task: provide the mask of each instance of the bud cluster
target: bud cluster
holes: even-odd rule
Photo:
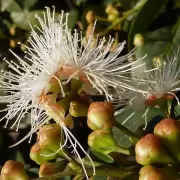
[[[119,10],[120,4],[115,4],[109,3],[111,4],[108,4],[105,10],[106,14],[108,15],[107,20],[108,18],[108,21],[112,22],[116,20],[121,14]]]
[[[129,154],[129,151],[118,146],[113,136],[112,132],[112,128],[115,123],[114,111],[112,103],[108,102],[94,102],[90,104],[88,111],[87,118],[88,118],[87,121],[88,127],[93,130],[94,130],[88,137],[88,145],[93,149],[104,154],[108,154],[111,152],[119,152],[125,154]]]
[[[180,149],[178,145],[180,142],[180,122],[176,120],[168,118],[166,118],[159,122],[154,128],[154,134],[148,134],[139,140],[135,146],[136,160],[139,164],[144,165],[144,166],[140,171],[140,178],[141,180],[150,179],[159,180],[164,179],[177,179],[177,171],[173,170],[173,167],[177,165],[180,161]],[[157,168],[150,165],[155,165],[166,165],[166,168]]]

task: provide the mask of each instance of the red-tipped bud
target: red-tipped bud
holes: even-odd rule
[[[174,163],[174,160],[167,154],[162,145],[159,138],[156,136],[152,134],[147,134],[147,135],[138,141],[135,148],[136,157],[136,161],[140,164],[144,165],[148,165],[154,163],[166,163],[170,164]]]
[[[1,180],[28,180],[30,179],[26,173],[24,169],[24,167],[22,163],[16,161],[10,160],[8,161],[7,161],[4,165],[1,170]]]
[[[63,171],[65,169],[67,162],[65,161],[61,161],[59,162],[51,163],[47,162],[43,163],[40,167],[39,173],[39,177],[42,177],[53,174],[53,173],[57,173]]]
[[[142,167],[139,173],[140,175],[139,180],[177,180],[179,179],[177,174],[173,169],[169,167],[170,168],[157,168],[150,165],[145,165],[147,166]]]
[[[63,143],[61,135],[61,130],[60,126],[59,126],[56,124],[49,124],[44,126],[43,126],[38,133],[38,142],[41,149],[46,149],[51,151],[56,152],[59,150],[61,150],[57,153],[61,154],[63,153],[62,150],[58,149],[60,148],[60,144]]]
[[[52,154],[55,152],[46,149],[42,149],[37,141],[32,147],[30,151],[30,158],[38,164],[40,165],[45,162],[55,159],[59,156],[56,152],[56,154]]]
[[[163,143],[168,149],[171,153],[172,151],[173,156],[177,158],[178,161],[180,161],[180,146],[179,148],[180,140],[180,122],[176,120],[168,118],[166,119],[164,119],[157,124],[154,129],[154,134],[160,138]]]
[[[114,122],[114,112],[113,105],[109,102],[94,102],[89,106],[88,115],[88,119],[87,123],[90,129],[91,128],[93,130],[103,129],[106,130],[110,129],[113,126]]]

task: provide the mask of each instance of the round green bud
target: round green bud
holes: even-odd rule
[[[142,34],[139,33],[135,35],[134,38],[134,43],[133,41],[134,46],[138,47],[136,46],[142,46],[144,43],[144,36],[143,38]]]
[[[114,4],[109,3],[106,8],[105,11],[108,15],[113,14],[117,16],[119,16],[119,12],[118,11],[113,5]]]
[[[111,152],[116,151],[117,147],[117,145],[112,135],[109,131],[99,130],[95,130],[97,131],[93,131],[88,137],[88,145],[95,150],[101,152],[105,154],[107,154]]]
[[[72,101],[70,104],[69,113],[74,117],[80,117],[87,116],[88,108],[89,107],[85,104],[83,104],[81,103],[76,101]]]
[[[111,22],[115,21],[118,17],[118,15],[116,14],[109,14],[107,18],[107,20]]]
[[[109,102],[94,102],[89,106],[88,113],[88,119],[87,121],[88,127],[92,129],[93,130],[103,129],[106,130],[111,129],[114,124],[114,112],[113,105]]]
[[[57,152],[59,150],[60,146],[60,144],[63,144],[63,141],[61,135],[62,135],[61,128],[59,125],[55,124],[49,124],[44,126],[39,130],[38,135],[38,143],[41,149],[44,149],[49,150],[55,152]],[[63,154],[62,150],[61,150],[57,153],[62,154]]]
[[[37,141],[32,147],[30,151],[30,158],[38,164],[40,165],[45,162],[55,159],[60,155],[56,153],[57,154],[52,154],[55,152],[46,149],[42,149]]]
[[[163,147],[159,138],[153,134],[147,134],[147,135],[140,139],[137,143],[135,147],[136,159],[137,162],[142,165],[148,165],[154,163],[163,163],[174,164],[175,162],[166,152]]]

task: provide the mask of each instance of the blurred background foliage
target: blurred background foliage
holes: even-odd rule
[[[21,41],[24,45],[28,44],[27,40],[30,34],[31,29],[29,23],[33,26],[37,23],[36,14],[41,15],[45,11],[44,7],[46,6],[50,7],[55,6],[57,15],[62,11],[69,12],[69,19],[68,24],[70,29],[75,29],[82,30],[85,35],[89,35],[93,28],[94,20],[97,19],[95,31],[100,37],[104,36],[107,37],[110,35],[115,38],[114,47],[120,42],[126,40],[127,44],[122,53],[126,53],[131,50],[136,46],[136,58],[142,57],[146,54],[149,55],[145,58],[147,65],[152,67],[157,56],[163,55],[167,55],[171,53],[180,46],[180,0],[50,0],[0,0],[0,61],[1,69],[6,69],[3,59],[5,57],[10,60],[14,58],[9,51],[10,48],[20,56],[24,56],[25,47],[17,44]],[[31,146],[27,141],[14,148],[7,148],[22,137],[28,132],[30,128],[28,125],[29,117],[25,117],[21,129],[17,132],[13,129],[5,129],[1,124],[0,135],[0,165],[2,166],[6,160],[15,159],[24,163],[26,168],[33,174],[37,173],[36,164],[29,159],[29,150]],[[130,119],[126,125],[131,130],[136,131],[144,122],[141,114],[137,112],[137,115]],[[125,147],[129,146],[128,138],[114,128],[114,136],[119,143]],[[83,138],[88,136],[88,132],[86,128],[74,131],[74,133],[79,133],[79,141],[83,142],[85,147],[87,146],[86,141],[81,140],[83,133]],[[156,110],[152,110],[148,116],[148,121],[161,119],[162,115]],[[129,112],[127,112],[116,119],[120,122],[128,116]],[[106,161],[112,161],[109,159],[103,159],[100,154],[94,153],[95,156]],[[3,117],[3,113],[1,113],[1,117]],[[35,141],[35,138],[31,141]]]

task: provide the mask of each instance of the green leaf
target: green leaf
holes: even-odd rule
[[[145,34],[144,35],[144,44],[136,48],[136,59],[141,58],[145,55],[147,55],[144,59],[144,60],[146,63],[148,68],[152,68],[154,66],[153,63],[153,58],[156,56],[165,55],[163,54],[169,55],[176,50],[176,48],[180,46],[180,40],[179,36],[180,32],[180,20],[173,26],[161,28],[157,30],[149,32]]]
[[[14,0],[1,0],[1,4],[0,5],[2,6],[0,6],[2,13],[3,11],[14,12],[18,12],[22,11],[22,10],[18,3]]]
[[[78,11],[74,9],[75,10],[73,10],[69,12],[68,23],[68,27],[69,29],[73,29],[77,22],[79,16],[79,12]]]
[[[44,11],[38,10],[37,11],[33,11],[29,12],[28,11],[22,12],[13,12],[11,13],[11,17],[13,21],[17,26],[18,27],[24,30],[30,31],[31,29],[29,23],[29,21],[32,26],[36,24],[37,26],[39,23],[37,19],[38,18],[35,18],[36,13],[37,14],[41,16]]]
[[[175,26],[174,31],[174,35],[172,41],[173,44],[178,47],[180,46],[180,17],[176,25]]]
[[[21,162],[24,166],[25,164],[25,162],[23,157],[20,151],[17,151],[16,154],[15,160]]]
[[[109,163],[113,163],[114,162],[113,158],[108,155],[106,155],[91,148],[90,151],[92,154],[93,155],[99,159],[105,162]]]
[[[132,24],[128,35],[128,48],[131,49],[133,45],[133,43],[134,35],[138,33],[143,33],[147,31],[153,20],[155,16],[163,5],[168,1],[166,0],[147,0],[147,1],[141,9],[136,18]]]
[[[180,105],[176,104],[178,105],[174,106],[174,114],[176,118],[178,117],[179,119],[180,115]]]
[[[38,1],[39,0],[22,0],[24,1],[21,0],[21,3],[24,9],[29,9],[33,7]]]
[[[131,117],[128,120],[124,125],[126,127],[130,130],[130,131],[135,132],[141,127],[144,126],[145,122],[145,117],[142,117],[145,112],[146,111],[136,111],[136,113]],[[165,116],[159,108],[150,108],[147,114],[147,123],[149,123],[154,117],[158,115],[161,116]],[[122,133],[121,136],[123,137],[119,138],[118,139],[119,134],[118,129],[114,134],[116,140],[119,145],[126,147],[128,145],[127,136]],[[126,118],[127,118],[135,111],[131,109],[128,110],[116,116],[116,120],[120,123],[124,122]]]
[[[126,135],[118,129],[113,127],[112,131],[113,129],[113,134],[116,141],[118,145],[122,147],[123,148],[128,148],[132,145],[131,144],[129,140],[129,136]]]

